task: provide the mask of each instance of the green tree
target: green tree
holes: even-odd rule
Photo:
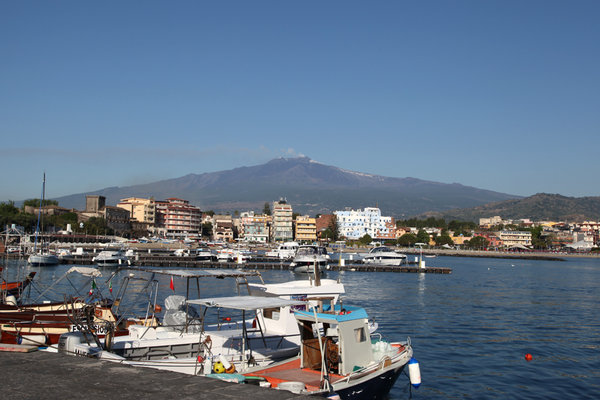
[[[442,234],[435,237],[434,240],[437,246],[449,245],[453,245],[454,243],[451,237],[446,233],[442,233]]]
[[[202,224],[201,229],[201,236],[204,237],[211,238],[212,236],[213,230],[213,226],[211,222],[206,222]]]
[[[266,215],[271,215],[271,211],[270,204],[267,202],[265,202],[263,209],[263,214]]]
[[[25,206],[27,206],[36,207],[36,208],[40,206],[40,199],[28,199],[23,202],[23,210]],[[50,205],[54,205],[58,206],[58,201],[54,200],[51,200],[45,199],[41,202],[43,207]]]
[[[424,243],[425,245],[429,245],[430,240],[430,236],[424,229],[420,229],[417,234],[417,239],[419,243]]]
[[[405,234],[399,237],[397,242],[398,246],[403,246],[408,247],[413,246],[418,242],[417,237],[418,236],[413,233],[405,233]]]
[[[475,236],[470,240],[465,242],[465,246],[468,248],[474,249],[478,249],[487,248],[489,244],[489,240],[484,237],[480,236]]]
[[[363,236],[358,240],[359,244],[364,245],[368,245],[373,241],[372,237],[368,234],[366,234]]]

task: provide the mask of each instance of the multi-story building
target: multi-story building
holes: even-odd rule
[[[201,230],[201,212],[199,208],[189,204],[189,201],[176,198],[170,198],[163,201],[156,201],[156,225],[160,228],[166,229],[166,235],[170,237],[184,237],[190,234],[199,234]]]
[[[270,216],[264,215],[256,215],[252,212],[241,213],[241,226],[240,237],[243,237],[245,241],[252,242],[267,243],[269,240],[269,226],[272,220]]]
[[[226,242],[230,242],[234,240],[233,221],[231,215],[213,215],[213,236],[214,240]]]
[[[313,242],[317,240],[317,230],[316,219],[308,216],[298,216],[295,221],[295,240],[299,242]]]
[[[391,239],[395,238],[395,225],[392,217],[388,217],[382,216],[379,208],[368,207],[363,210],[361,209],[355,210],[335,211],[334,214],[336,215],[339,233],[342,236],[350,240],[356,240],[368,234],[374,239]]]
[[[531,246],[532,240],[531,232],[527,231],[501,231],[496,233],[496,235],[499,239],[503,246],[508,248],[512,247]]]
[[[293,239],[293,213],[291,205],[287,204],[287,200],[281,199],[280,200],[272,203],[272,222],[271,237],[272,241],[289,241]]]
[[[150,225],[154,225],[156,221],[156,204],[154,199],[149,199],[132,197],[121,200],[117,205],[117,207],[124,209],[130,212],[131,218],[136,221]]]

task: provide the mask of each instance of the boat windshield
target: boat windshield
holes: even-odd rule
[[[379,252],[394,252],[394,250],[390,248],[386,247],[376,247],[371,250],[372,253]]]
[[[314,247],[299,247],[297,251],[297,256],[306,255],[314,255],[318,254],[317,249]]]

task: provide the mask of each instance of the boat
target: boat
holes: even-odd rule
[[[412,359],[413,351],[409,338],[404,342],[389,343],[378,334],[370,334],[368,328],[368,316],[364,308],[337,305],[333,308],[322,312],[315,310],[298,310],[294,313],[301,330],[301,349],[299,355],[265,367],[252,368],[243,373],[246,379],[260,379],[267,382],[271,388],[288,390],[298,394],[319,395],[329,398],[352,399],[385,399],[401,372]],[[323,335],[319,329],[313,329],[315,324],[324,324]]]
[[[388,247],[384,246],[373,247],[367,254],[362,255],[362,262],[366,264],[380,265],[393,266],[400,266],[406,260],[407,256],[392,249]]]
[[[198,261],[205,262],[216,261],[216,256],[212,253],[210,249],[206,247],[201,247],[197,249],[196,250],[196,254],[195,259]]]
[[[129,325],[129,334],[115,337],[108,343],[96,344],[83,333],[69,333],[62,336],[59,345],[59,351],[125,363],[131,365],[163,369],[190,374],[206,374],[212,372],[212,364],[224,357],[239,370],[245,370],[248,366],[265,365],[297,354],[299,350],[299,333],[291,307],[306,307],[306,301],[252,295],[187,300],[182,296],[168,296],[165,302],[165,312],[162,324],[149,326],[145,324]],[[168,270],[152,269],[142,271],[163,274],[168,274],[187,278],[189,287],[190,279],[207,278],[233,278],[242,285],[247,284],[247,277],[260,276],[259,271],[221,270]],[[241,318],[223,317],[223,310],[241,312]],[[217,310],[218,314],[209,325],[208,309]],[[204,307],[204,313],[193,312],[193,305]]]
[[[40,231],[40,224],[43,232],[43,220],[42,207],[45,200],[45,186],[46,180],[44,171],[43,177],[42,195],[39,208],[35,236],[33,252],[28,256],[28,263],[33,266],[51,266],[59,264],[59,258],[54,254],[50,253],[48,249],[46,249],[42,240],[38,250],[38,238]]]
[[[5,303],[14,304],[19,299],[21,294],[25,289],[31,282],[37,273],[34,271],[29,273],[27,277],[22,281],[11,282],[7,282],[2,279],[0,286],[0,291],[1,295],[0,302]],[[2,269],[0,266],[0,272]]]
[[[281,260],[288,260],[293,259],[300,245],[296,242],[285,242],[280,244],[276,250],[270,251],[264,254],[267,257],[272,257],[277,258]]]
[[[99,253],[96,257],[92,258],[92,262],[96,263],[97,266],[101,267],[105,267],[127,265],[131,265],[131,261],[129,259],[122,250],[104,250]]]
[[[94,282],[102,274],[95,268],[77,266],[71,268],[29,304],[0,304],[0,334],[2,343],[15,344],[30,344],[42,346],[57,345],[62,334],[78,330],[94,332],[101,336],[107,332],[106,327],[108,323],[116,327],[115,332],[122,333],[123,325],[117,324],[118,319],[112,311],[112,301],[105,299],[99,299],[93,302],[86,302],[80,297],[69,296],[62,302],[45,302],[40,300],[46,293],[50,292],[71,274],[76,272],[88,278],[82,287],[89,287],[90,282]]]
[[[329,260],[326,256],[326,249],[323,253],[324,247],[313,245],[302,245],[297,248],[296,254],[291,263],[290,266],[295,273],[307,273],[314,274],[317,269],[321,275],[325,270],[329,269]]]

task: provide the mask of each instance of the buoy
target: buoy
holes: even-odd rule
[[[213,368],[212,369],[214,373],[221,374],[225,372],[225,368],[222,362],[220,361],[218,361],[213,364]]]
[[[219,355],[219,362],[223,365],[224,371],[225,373],[229,373],[230,374],[235,372],[235,366],[228,361],[223,355]]]
[[[420,369],[418,361],[414,358],[411,357],[408,364],[409,369],[409,373],[410,383],[411,383],[413,387],[417,388],[420,386],[421,382],[421,378]]]
[[[532,355],[528,353],[525,356],[525,360],[527,361],[531,361],[532,359]]]

